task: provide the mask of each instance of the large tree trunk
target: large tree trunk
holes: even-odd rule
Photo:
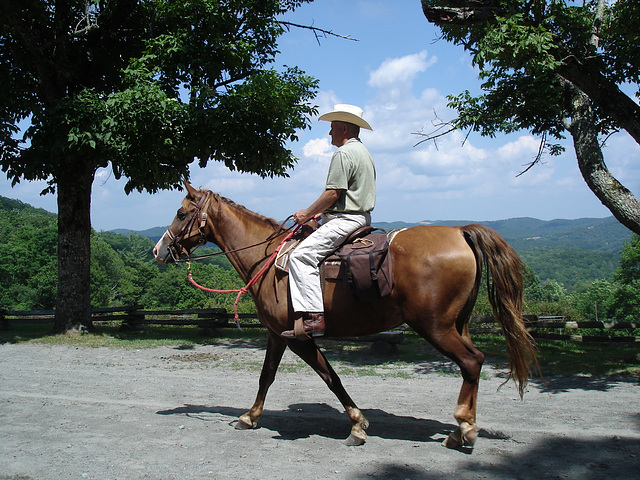
[[[640,203],[630,191],[626,188],[611,174],[606,166],[599,142],[595,122],[595,118],[589,97],[576,87],[570,86],[572,94],[572,117],[569,129],[572,136],[580,170],[585,181],[597,197],[614,215],[617,220],[635,233],[640,234]]]
[[[64,168],[65,172],[57,177],[58,229],[58,287],[54,331],[56,333],[91,330],[93,326],[91,320],[90,275],[90,241],[91,229],[90,214],[91,190],[95,171],[87,165],[78,165],[77,168]]]

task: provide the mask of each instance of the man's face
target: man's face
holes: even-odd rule
[[[344,122],[336,121],[331,121],[331,128],[329,134],[332,139],[332,145],[339,147],[343,145],[346,139],[347,128]]]

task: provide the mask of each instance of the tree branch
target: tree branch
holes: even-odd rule
[[[421,131],[411,133],[414,135],[425,137],[414,145],[415,148],[425,142],[433,140],[437,150],[438,149],[436,139],[447,135],[457,129],[452,122],[446,122],[440,119],[434,110],[434,119],[431,124],[434,125],[435,129],[432,133],[425,133]]]
[[[322,35],[325,39],[328,36],[333,36],[347,40],[356,41],[360,40],[353,38],[349,35],[345,35],[337,34],[331,31],[312,26],[296,24],[291,22],[283,21],[279,21],[279,23],[289,30],[289,27],[293,27],[312,30],[319,45],[320,43],[320,38]]]
[[[598,0],[598,2],[596,10],[596,14],[593,25],[591,38],[589,43],[597,49],[599,44],[600,32],[602,27],[606,5],[604,0]]]
[[[516,175],[516,178],[524,174],[530,170],[533,166],[541,162],[543,151],[544,153],[544,147],[546,146],[546,142],[547,132],[543,132],[543,134],[540,142],[538,151],[533,161],[529,163],[523,171]]]
[[[497,14],[503,13],[506,11],[499,7],[495,1],[491,0],[467,0],[449,1],[446,6],[438,5],[436,0],[422,0],[422,6],[424,14],[429,21],[433,23],[466,24],[479,23],[493,20]]]
[[[640,203],[629,190],[620,183],[609,171],[605,163],[598,139],[598,130],[595,124],[595,116],[588,96],[574,85],[566,85],[572,91],[572,110],[571,114],[572,122],[569,130],[573,138],[579,168],[584,179],[587,184],[597,197],[614,215],[618,221],[634,232],[640,235]]]

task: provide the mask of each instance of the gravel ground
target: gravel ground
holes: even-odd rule
[[[503,381],[498,371],[486,365],[480,387],[478,418],[481,433],[473,451],[448,450],[440,443],[454,427],[452,413],[462,380],[428,364],[383,366],[382,376],[357,375],[346,365],[334,364],[346,387],[371,423],[366,445],[348,448],[344,443],[351,427],[342,407],[312,370],[300,366],[300,361],[287,351],[282,368],[269,394],[260,428],[246,432],[233,429],[238,416],[246,412],[255,398],[263,350],[244,342],[230,342],[184,350],[166,347],[146,350],[92,349],[24,344],[0,344],[0,480],[115,479],[369,479],[441,479],[457,477],[468,479],[640,479],[640,386],[637,379],[546,378],[546,387],[534,382],[521,401],[513,383],[496,390]]]

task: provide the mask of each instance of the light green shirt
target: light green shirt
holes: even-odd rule
[[[376,175],[374,161],[366,148],[359,139],[351,138],[342,146],[337,149],[332,158],[324,190],[344,190],[341,196],[327,211],[332,212],[369,212],[374,209],[376,198],[376,188],[375,183]]]

